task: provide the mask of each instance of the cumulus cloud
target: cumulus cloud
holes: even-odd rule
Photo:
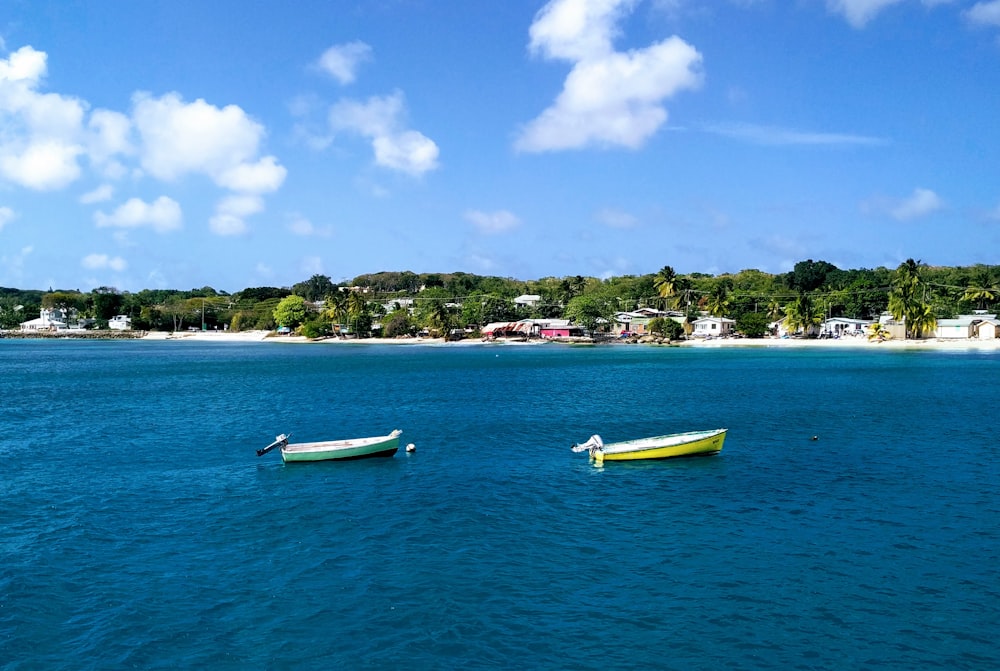
[[[403,94],[398,91],[391,95],[382,97],[372,97],[363,102],[347,99],[339,101],[330,109],[329,122],[334,131],[351,131],[372,141],[376,165],[418,176],[438,167],[439,147],[431,140],[420,132],[405,128],[405,106]]]
[[[666,122],[668,115],[662,102],[682,90],[700,86],[702,56],[695,48],[675,36],[641,49],[618,52],[613,49],[613,39],[621,33],[618,24],[634,6],[634,0],[551,0],[537,15],[530,31],[532,53],[545,58],[573,63],[562,90],[553,104],[521,129],[514,143],[518,151],[537,152],[579,148],[593,145],[639,147]]]
[[[16,216],[15,212],[9,207],[4,206],[0,208],[0,231],[2,231],[6,224],[13,220]]]
[[[259,196],[244,194],[225,197],[217,203],[215,214],[209,219],[209,229],[217,235],[226,236],[243,235],[248,229],[245,218],[264,210],[264,202]]]
[[[372,55],[372,48],[365,43],[360,41],[353,42],[332,46],[322,54],[317,64],[320,69],[334,78],[342,85],[346,85],[355,81],[358,69],[361,64],[371,59]]]
[[[86,107],[84,103],[72,97],[39,93],[38,88],[47,73],[47,55],[26,45],[0,61],[0,125],[5,131],[0,137],[0,177],[14,184],[36,190],[52,190],[62,188],[76,179],[81,174],[77,159],[85,151],[81,143],[82,122]]]
[[[109,269],[118,272],[124,271],[127,267],[127,262],[119,256],[111,257],[106,254],[100,254],[94,253],[86,256],[80,261],[83,268],[94,270]]]
[[[520,219],[510,212],[505,210],[501,210],[493,212],[486,212],[471,210],[464,214],[465,219],[471,223],[480,233],[490,235],[505,233],[517,228],[521,223]]]
[[[182,214],[180,206],[177,202],[166,196],[161,196],[152,203],[147,203],[137,198],[132,198],[109,214],[99,211],[95,213],[94,218],[97,227],[111,227],[129,229],[148,227],[159,233],[164,233],[179,229],[182,225]]]
[[[281,184],[285,173],[273,157],[257,158],[259,147],[264,135],[264,128],[236,105],[219,108],[201,99],[186,104],[176,92],[157,98],[141,93],[134,96],[133,120],[141,138],[140,161],[143,168],[156,178],[171,181],[187,173],[203,173],[220,186],[250,191],[273,190]]]
[[[987,0],[989,1],[978,2],[966,11],[964,13],[965,18],[974,24],[984,26],[993,26],[1000,27],[1000,0]]]

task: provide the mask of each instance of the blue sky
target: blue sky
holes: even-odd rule
[[[1000,0],[504,0],[298,0],[291,3],[189,0],[117,2],[6,0],[0,8],[0,286],[28,289],[191,289],[208,285],[228,293],[255,286],[289,286],[319,273],[339,282],[370,271],[461,272],[518,278],[647,274],[669,264],[679,272],[788,271],[798,260],[825,260],[843,268],[894,267],[909,256],[934,265],[997,264],[1000,230]]]

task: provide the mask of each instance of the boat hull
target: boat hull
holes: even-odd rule
[[[282,447],[281,452],[283,462],[288,463],[345,460],[353,460],[369,458],[391,458],[398,451],[399,433],[394,432],[388,436],[351,440],[292,444]]]
[[[616,461],[651,460],[693,456],[705,456],[719,453],[722,449],[727,429],[693,432],[667,435],[608,444],[594,454],[595,461]]]

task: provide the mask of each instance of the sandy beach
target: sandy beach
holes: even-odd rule
[[[838,339],[764,338],[757,339],[739,338],[728,338],[704,340],[695,339],[673,343],[682,347],[715,348],[740,347],[798,348],[842,348],[937,350],[953,351],[976,350],[1000,350],[1000,340],[938,339],[869,341],[865,338],[850,337]],[[256,330],[244,332],[212,331],[200,331],[171,333],[163,332],[151,332],[142,339],[153,340],[173,340],[195,342],[255,342],[357,346],[362,345],[439,345],[456,346],[484,344],[477,339],[446,343],[443,338],[382,338],[346,339],[330,338],[313,340],[300,336],[277,335],[269,331]],[[497,345],[522,344],[550,344],[544,341],[533,341],[529,343],[493,343]],[[643,346],[618,343],[611,343],[615,346]]]

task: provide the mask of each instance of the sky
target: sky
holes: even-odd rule
[[[0,6],[0,286],[24,289],[213,289],[233,293],[249,287],[288,287],[318,274],[339,282],[377,271],[458,272],[531,280],[547,277],[644,275],[670,264],[678,273],[787,272],[800,260],[824,260],[844,269],[894,267],[909,257],[943,267],[1000,263],[1000,0],[434,0],[158,1],[6,0]]]

